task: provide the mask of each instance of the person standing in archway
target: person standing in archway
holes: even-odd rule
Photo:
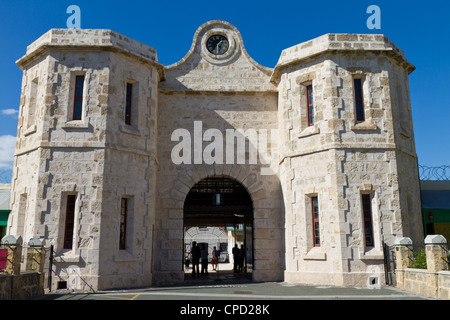
[[[199,265],[201,254],[201,252],[199,246],[197,246],[197,242],[195,240],[192,244],[191,254],[192,260],[192,273],[193,277],[198,276],[199,276]]]
[[[215,245],[213,248],[212,256],[212,260],[211,263],[214,271],[215,270],[217,269],[218,260],[218,256],[219,258],[220,254],[217,250]]]
[[[239,253],[239,259],[238,272],[244,272],[243,267],[246,251],[246,250],[243,244],[242,243]]]
[[[234,265],[234,272],[236,273],[238,272],[239,262],[239,257],[240,251],[238,247],[238,246],[237,242],[232,250],[233,259]]]
[[[202,267],[201,273],[202,275],[206,274],[207,276],[208,272],[208,250],[205,244],[202,244],[201,253],[201,257],[202,263],[201,261]]]

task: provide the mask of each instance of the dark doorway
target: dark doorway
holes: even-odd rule
[[[215,246],[222,249],[220,260],[225,262],[228,255],[232,262],[232,249],[237,243],[240,249],[242,245],[245,251],[242,267],[241,275],[251,280],[253,267],[253,206],[251,197],[245,187],[236,180],[223,176],[207,177],[200,181],[193,186],[186,197],[184,204],[184,213],[185,247],[184,257],[190,250],[190,240],[186,238],[186,231],[192,228],[207,229],[212,227],[219,228],[229,235],[228,246],[222,242],[209,244],[209,248]],[[236,275],[233,269],[229,273]]]

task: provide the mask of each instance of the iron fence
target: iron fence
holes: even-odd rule
[[[33,270],[46,273],[48,277],[48,271],[52,270],[47,267],[49,263],[49,259],[52,246],[48,247],[34,246],[26,242],[21,245],[11,244],[3,242],[0,247],[0,273],[12,272],[13,270],[22,272],[23,271],[28,271]],[[44,253],[40,251],[44,249]]]
[[[385,281],[386,285],[392,286],[396,284],[395,272],[396,266],[396,258],[394,248],[389,246],[385,243],[383,241],[383,245],[384,265]]]
[[[21,250],[21,255],[23,252],[22,250],[23,246],[12,244],[6,243],[5,242],[1,244],[0,249],[1,253],[0,254],[1,258],[0,259],[0,272],[3,273],[7,273],[9,269],[10,270],[15,270],[20,267],[21,259],[19,259],[19,261],[14,260],[16,259],[12,259],[11,260],[9,251],[11,250],[13,252],[11,255],[15,255],[17,250]]]
[[[442,247],[441,247],[443,251],[442,258],[446,264],[447,266],[447,270],[450,270],[450,249],[449,251],[447,245],[442,245]]]

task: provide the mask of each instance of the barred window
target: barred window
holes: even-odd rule
[[[314,109],[313,90],[312,85],[308,85],[310,86],[307,86],[307,112],[308,122],[308,126],[310,126],[314,125]]]
[[[85,76],[76,76],[75,81],[74,99],[73,116],[73,120],[81,120],[82,118],[82,114],[83,94],[83,89]]]
[[[365,119],[364,109],[363,98],[362,82],[361,79],[354,79],[354,86],[355,104],[356,120],[359,121],[364,121]]]
[[[72,249],[73,245],[73,235],[74,229],[75,215],[75,211],[76,195],[67,195],[66,213],[65,226],[64,240],[63,247],[65,249]]]
[[[362,203],[363,217],[364,227],[365,245],[368,247],[374,247],[373,230],[372,214],[371,199],[371,195],[369,194],[363,194],[362,197]]]
[[[119,249],[121,250],[125,250],[126,248],[126,236],[127,224],[128,204],[128,198],[122,198],[121,201],[120,220],[119,233],[120,231],[119,240]]]
[[[319,197],[315,196],[311,198],[312,217],[313,235],[313,240],[315,248],[320,246],[320,241],[319,220],[319,213],[318,198]]]
[[[126,93],[126,97],[125,116],[125,124],[130,125],[131,125],[131,120],[132,106],[132,102],[133,96],[132,98],[133,88],[133,84],[129,83],[127,83]]]

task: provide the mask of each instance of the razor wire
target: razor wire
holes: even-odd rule
[[[446,181],[450,181],[450,166],[448,165],[444,165],[435,167],[419,165],[419,174],[420,180]]]

